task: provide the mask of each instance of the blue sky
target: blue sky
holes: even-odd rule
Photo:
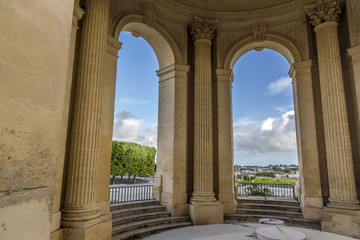
[[[234,66],[233,98],[234,138],[234,158],[235,164],[246,165],[291,164],[297,164],[293,99],[291,81],[288,77],[289,64],[283,56],[274,51],[266,49],[260,52],[251,51],[240,58]],[[122,32],[119,39],[123,44],[119,54],[117,74],[114,127],[114,139],[135,142],[145,145],[156,146],[158,99],[158,78],[155,71],[159,68],[156,56],[150,45],[142,38],[136,38],[127,32]]]

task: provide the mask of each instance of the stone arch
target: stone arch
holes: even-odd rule
[[[297,144],[299,168],[300,175],[299,198],[303,213],[305,219],[319,220],[324,198],[326,198],[322,191],[327,188],[327,170],[322,170],[326,164],[326,157],[323,143],[322,120],[320,92],[320,87],[318,83],[318,67],[316,61],[307,59],[302,53],[296,43],[285,36],[272,33],[267,33],[263,42],[255,42],[253,36],[248,36],[243,38],[231,46],[226,52],[223,64],[223,69],[217,69],[217,89],[219,98],[218,102],[228,104],[224,107],[219,104],[217,110],[219,115],[218,120],[219,132],[226,132],[227,134],[219,135],[217,141],[223,143],[227,140],[229,145],[232,144],[232,105],[231,85],[233,80],[232,69],[239,58],[246,53],[252,50],[260,50],[267,48],[276,51],[284,56],[290,64],[289,76],[293,79],[294,104],[296,131]],[[222,155],[228,154],[227,162],[232,163],[232,149],[219,144],[218,150]],[[219,185],[219,194],[225,195],[226,191],[224,186]],[[228,178],[227,181],[229,186],[232,179]],[[225,165],[223,159],[220,167]],[[221,85],[227,84],[226,88]],[[226,138],[229,134],[231,138]]]
[[[163,205],[171,212],[173,216],[182,216],[188,214],[187,191],[186,186],[187,176],[186,150],[187,133],[185,132],[187,121],[188,87],[188,74],[190,67],[184,64],[187,63],[186,54],[181,51],[174,39],[167,30],[157,23],[152,24],[151,27],[147,24],[143,15],[135,14],[130,14],[118,18],[110,35],[113,40],[119,38],[121,31],[129,31],[138,34],[148,42],[156,54],[160,69],[156,72],[159,78],[159,83],[157,147],[157,168],[153,190],[153,198],[158,200]],[[112,73],[116,73],[116,68],[112,68]],[[112,81],[115,83],[113,74]]]
[[[145,17],[141,15],[134,14],[130,14],[121,18],[117,23],[114,30],[113,35],[115,39],[119,38],[121,31],[129,31],[138,34],[146,40],[150,45],[153,49],[157,57],[159,64],[159,68],[162,69],[165,67],[175,64],[184,64],[184,58],[181,52],[179,47],[176,43],[172,36],[159,24],[155,23],[153,27],[148,26],[145,22]]]
[[[295,43],[288,39],[278,35],[274,34],[266,34],[264,42],[254,42],[253,36],[249,36],[235,43],[225,55],[224,64],[223,63],[224,69],[232,69],[239,58],[246,53],[252,50],[261,50],[265,48],[271,49],[278,52],[284,56],[287,60],[289,62],[290,66],[296,62],[301,62],[303,59],[299,50]]]

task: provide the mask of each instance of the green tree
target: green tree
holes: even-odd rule
[[[112,143],[112,147],[111,166],[111,175],[113,175],[112,184],[116,183],[115,182],[115,177],[120,175],[122,180],[123,175],[126,173],[125,164],[126,166],[126,156],[124,153],[124,148],[126,148],[124,142],[113,141]]]
[[[155,165],[155,161],[156,149],[153,147],[142,146],[136,143],[125,142],[113,141],[112,148],[111,170],[111,174],[113,177],[112,181],[114,184],[115,177],[120,175],[123,177],[124,174],[128,173],[129,177],[129,181],[132,174],[133,176],[133,183],[135,183],[137,175],[154,175]]]
[[[142,159],[144,156],[143,150],[141,145],[134,143],[128,143],[129,145],[129,149],[126,154],[127,154],[128,161],[126,167],[127,172],[129,175],[133,175],[133,183],[136,183],[136,178],[139,173],[141,169],[142,163]]]
[[[155,147],[149,147],[145,146],[146,158],[145,167],[146,165],[146,171],[145,176],[146,174],[153,175],[155,174],[155,161],[156,151]]]

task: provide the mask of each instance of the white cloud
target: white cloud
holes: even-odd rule
[[[148,128],[143,131],[140,130],[144,123],[144,120],[138,118],[132,114],[128,111],[124,110],[124,111],[119,112],[115,115],[114,119],[113,138],[114,140],[132,142],[147,146],[152,146],[156,147],[157,141],[157,123]]]
[[[289,111],[276,118],[268,118],[261,120],[239,119],[234,124],[234,147],[235,151],[241,151],[250,154],[265,154],[277,152],[297,151],[294,111]]]
[[[272,82],[267,86],[268,92],[268,94],[272,95],[279,94],[283,92],[290,92],[291,94],[292,88],[292,84],[291,86],[292,79],[288,77],[282,77]]]
[[[261,130],[264,131],[271,131],[273,127],[272,126],[273,123],[275,119],[273,118],[267,118],[262,124]]]

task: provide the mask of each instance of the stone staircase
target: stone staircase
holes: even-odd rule
[[[279,219],[284,221],[286,225],[291,226],[295,226],[309,228],[313,229],[320,230],[320,222],[312,220],[304,219],[302,213],[301,208],[297,200],[273,199],[256,198],[248,197],[244,197],[242,198],[238,198],[238,203],[237,210],[236,214],[229,214],[224,216],[225,223],[249,222],[253,222],[258,223],[260,218],[272,218]]]
[[[129,239],[139,239],[151,234],[164,230],[182,227],[191,226],[190,220],[188,216],[172,217],[170,213],[166,211],[165,207],[159,204],[159,202],[154,200],[149,200],[147,201],[142,201],[117,204],[111,205],[111,211],[113,224],[112,227],[112,240]]]

